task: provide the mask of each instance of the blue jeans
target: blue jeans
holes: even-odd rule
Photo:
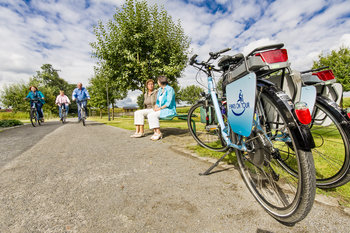
[[[85,111],[85,116],[87,116],[86,112],[86,108],[87,102],[86,100],[84,101],[79,102],[81,101],[77,101],[78,113],[78,119],[81,119],[81,114],[80,113],[81,109],[81,105],[82,103]]]
[[[69,106],[68,104],[65,104],[65,108],[64,106],[66,113],[67,114],[68,114]],[[59,117],[62,118],[61,106],[59,106]]]
[[[30,102],[32,107],[34,103],[35,105],[35,106],[37,109],[37,113],[39,117],[39,119],[43,118],[43,114],[42,109],[43,104],[39,101],[40,102],[35,103],[31,101]]]

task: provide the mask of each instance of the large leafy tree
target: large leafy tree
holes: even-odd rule
[[[159,75],[166,75],[169,79],[171,84],[176,83],[176,80],[180,75],[186,64],[189,46],[189,39],[185,34],[179,22],[175,23],[163,7],[158,7],[158,5],[149,5],[145,0],[141,1],[135,0],[127,0],[122,7],[117,9],[112,19],[105,26],[101,21],[94,29],[97,41],[91,44],[93,51],[93,55],[98,58],[98,70],[102,70],[106,77],[119,93],[127,93],[128,90],[142,90],[144,93],[144,86],[147,79],[156,77]]]
[[[51,64],[45,64],[41,66],[41,70],[37,71],[35,75],[31,78],[29,84],[37,86],[40,91],[44,94],[46,103],[44,106],[44,110],[48,110],[52,112],[58,112],[55,102],[56,97],[59,93],[60,90],[64,90],[67,97],[71,96],[72,91],[70,86],[67,81],[60,77],[58,73],[59,70],[54,69]]]
[[[190,85],[180,90],[180,98],[181,100],[190,104],[194,104],[201,98],[201,94],[204,90],[200,87],[195,85]]]
[[[331,70],[332,69],[337,81],[343,85],[344,91],[350,91],[350,49],[346,47],[341,47],[338,51],[336,50],[332,50],[330,54],[324,55],[325,54],[320,54],[317,61],[314,61],[312,69],[313,68],[314,69],[326,66],[329,66]]]
[[[125,98],[128,92],[120,91],[120,87],[117,86],[118,82],[115,80],[111,79],[108,75],[108,74],[105,69],[101,69],[95,72],[95,76],[89,80],[89,84],[90,84],[88,88],[91,98],[89,102],[90,106],[94,107],[99,109],[101,114],[103,108],[104,109],[108,107],[107,102],[107,88],[108,90],[108,102],[113,105],[112,106],[114,109],[114,104],[116,100]]]

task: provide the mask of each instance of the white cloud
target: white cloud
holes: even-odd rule
[[[246,54],[256,47],[272,43],[285,43],[293,67],[297,69],[309,69],[313,61],[322,51],[327,52],[333,49],[338,49],[341,45],[350,46],[350,36],[349,32],[350,24],[350,1],[340,0],[329,1],[325,0],[277,0],[272,2],[267,0],[215,0],[220,10],[207,8],[208,2],[201,0],[147,0],[151,4],[163,4],[166,9],[175,20],[180,19],[185,32],[192,39],[191,48],[193,52],[199,54],[198,60],[203,60],[207,58],[209,52],[219,50],[226,47],[232,47],[231,54],[241,52]],[[59,75],[72,83],[81,82],[86,83],[93,74],[93,70],[96,60],[90,57],[91,48],[89,42],[94,42],[95,38],[91,27],[101,19],[104,23],[111,19],[116,7],[124,3],[124,0],[91,0],[87,6],[84,1],[58,0],[32,0],[28,6],[24,1],[1,0],[0,7],[0,87],[6,83],[17,82],[21,80],[28,80],[42,64],[49,63],[61,71]],[[179,81],[182,86],[196,84],[195,78],[196,70],[191,67],[187,67]],[[129,96],[129,101],[136,101],[137,93],[131,92]]]

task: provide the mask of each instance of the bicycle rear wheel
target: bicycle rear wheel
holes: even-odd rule
[[[350,181],[350,176],[348,175],[350,167],[350,150],[349,152],[350,129],[346,119],[338,109],[330,104],[335,103],[333,102],[329,103],[329,100],[319,95],[316,100],[315,109],[313,113],[313,119],[311,127],[311,130],[316,146],[312,151],[314,157],[316,172],[316,183],[319,188],[334,188],[345,184]]]
[[[236,150],[238,162],[242,176],[248,188],[255,198],[269,214],[282,223],[288,225],[293,225],[306,217],[312,207],[315,195],[315,169],[311,152],[301,149],[298,142],[298,137],[291,125],[297,125],[296,122],[291,122],[292,115],[290,111],[274,92],[262,92],[257,102],[257,112],[259,115],[262,131],[254,127],[253,132],[249,138],[235,136],[235,141],[244,141],[250,152],[244,152]],[[298,172],[295,176],[287,170],[291,167]],[[284,159],[282,163],[278,160]],[[264,136],[267,135],[268,139]]]
[[[226,151],[228,148],[226,143],[222,137],[220,125],[218,123],[214,106],[211,104],[207,104],[204,102],[199,102],[191,107],[188,114],[187,122],[190,133],[199,145],[205,148],[215,151]]]

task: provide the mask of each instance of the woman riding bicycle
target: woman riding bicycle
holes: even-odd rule
[[[62,113],[61,106],[64,105],[65,110],[66,114],[68,114],[69,104],[71,104],[71,103],[68,97],[65,95],[63,90],[60,90],[60,96],[59,94],[56,98],[55,105],[56,103],[59,107],[59,116],[62,121]]]
[[[25,99],[30,99],[30,103],[32,107],[33,105],[34,104],[37,109],[38,114],[39,116],[39,120],[41,121],[43,120],[43,116],[42,107],[44,103],[45,105],[44,96],[35,86],[31,86],[29,89],[30,91],[26,97]]]

